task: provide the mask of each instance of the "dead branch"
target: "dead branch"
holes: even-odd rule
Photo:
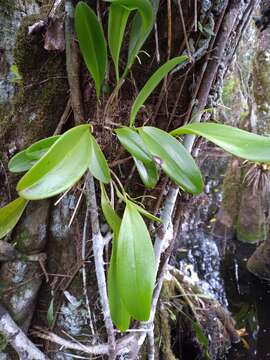
[[[21,360],[49,360],[49,358],[42,353],[27,337],[24,333],[17,325],[13,320],[5,308],[0,305],[0,332],[17,352]]]
[[[86,192],[87,206],[89,210],[90,214],[91,223],[92,229],[92,236],[93,250],[95,263],[95,267],[100,298],[105,325],[108,337],[108,352],[111,360],[115,359],[116,353],[116,345],[115,338],[114,329],[110,313],[108,297],[106,283],[105,271],[104,266],[103,256],[104,248],[104,240],[100,230],[98,212],[98,208],[96,198],[95,186],[93,177],[88,173],[86,180]]]
[[[97,355],[103,355],[108,354],[108,344],[101,344],[92,346],[86,345],[84,345],[80,343],[65,339],[53,333],[41,328],[37,327],[32,332],[32,334],[36,336],[45,340],[50,341],[59,345],[65,348],[72,350],[80,351],[88,354]]]
[[[66,54],[66,66],[67,72],[70,91],[71,101],[75,122],[77,124],[82,123],[84,120],[83,104],[80,86],[80,79],[79,75],[80,71],[80,56],[78,46],[75,40],[73,22],[74,24],[74,8],[71,0],[65,0],[65,10],[66,14],[65,23]]]

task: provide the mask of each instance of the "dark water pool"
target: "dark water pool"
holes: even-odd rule
[[[233,346],[226,359],[233,360],[238,360],[242,359],[249,360],[265,360],[270,359],[270,283],[259,279],[248,272],[246,268],[246,261],[247,257],[243,253],[243,249],[248,252],[253,250],[248,248],[245,244],[237,244],[234,254],[228,254],[222,265],[225,290],[229,309],[232,313],[237,323],[237,327],[243,334],[241,343]]]

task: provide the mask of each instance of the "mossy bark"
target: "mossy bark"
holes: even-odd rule
[[[14,90],[7,99],[5,103],[0,104],[0,127],[1,159],[3,166],[7,169],[7,162],[13,154],[35,141],[52,134],[65,107],[68,96],[68,87],[65,70],[65,54],[54,52],[49,53],[43,49],[43,33],[29,35],[27,27],[37,20],[40,15],[30,15],[18,20],[19,29],[15,30],[16,40],[12,40],[14,44],[14,54],[11,61],[16,65],[21,78],[19,83],[12,83]],[[38,262],[33,262],[17,260],[4,262],[0,267],[1,301],[9,311],[18,325],[27,331],[35,310],[37,295],[41,285],[44,274]],[[32,202],[26,210],[25,215],[16,228],[10,239],[18,251],[23,255],[39,254],[44,250],[48,237],[48,225],[50,209],[50,201]],[[8,176],[1,171],[0,177],[6,185],[0,187],[3,202],[7,203],[9,195],[14,199],[15,195],[14,191],[18,177],[13,175]],[[8,11],[7,17],[14,21],[14,8],[4,6]],[[8,76],[10,63],[6,63],[8,67],[3,75]],[[34,1],[30,1],[29,7],[33,6]],[[19,8],[18,4],[14,1],[14,7]],[[10,189],[10,193],[6,189]]]

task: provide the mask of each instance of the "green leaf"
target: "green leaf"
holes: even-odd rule
[[[29,159],[34,160],[39,160],[49,149],[60,137],[60,135],[55,135],[57,136],[52,136],[38,141],[36,142],[26,149],[26,154]]]
[[[141,138],[136,131],[128,127],[125,127],[117,129],[116,128],[115,132],[120,142],[125,149],[133,156],[137,159],[144,163],[151,163],[152,161],[152,157],[146,146],[143,142]]]
[[[250,133],[246,131],[226,125],[211,123],[194,123],[178,128],[171,132],[171,135],[176,136],[184,134],[192,134],[201,136],[212,142],[230,153],[234,155],[248,160],[262,162],[270,162],[270,137],[261,136],[256,134]]]
[[[80,49],[87,67],[93,78],[95,82],[97,96],[99,99],[101,86],[104,80],[106,71],[107,63],[107,52],[106,41],[104,35],[102,26],[93,10],[84,2],[79,2],[76,7],[75,14],[75,27],[79,43]]]
[[[117,235],[114,234],[113,239],[112,253],[110,263],[108,274],[108,292],[110,311],[112,320],[116,327],[122,332],[126,331],[129,327],[130,322],[131,318],[130,315],[125,306],[120,295],[117,279]]]
[[[36,142],[26,149],[18,153],[11,158],[8,164],[8,167],[11,172],[23,172],[28,170],[33,167],[33,166],[36,162],[38,160],[48,151],[51,146],[60,136],[51,136],[53,137],[46,138]]]
[[[204,355],[208,358],[206,359],[210,359],[208,351],[209,347],[209,341],[207,336],[205,335],[203,330],[199,322],[193,321],[192,320],[192,325],[196,335],[196,337],[199,343],[202,347],[204,351]]]
[[[130,322],[130,316],[125,307],[121,299],[118,287],[117,280],[117,246],[118,236],[121,224],[121,220],[113,208],[107,194],[103,184],[100,184],[101,190],[101,205],[104,216],[107,222],[111,228],[114,234],[112,244],[112,252],[108,274],[108,293],[111,316],[113,322],[119,330],[124,331],[128,329]]]
[[[33,165],[37,162],[32,160],[27,156],[27,154],[26,150],[23,150],[13,156],[10,160],[8,164],[8,167],[9,171],[16,173],[26,171],[33,167]]]
[[[132,106],[130,116],[130,126],[134,125],[137,114],[140,109],[144,104],[146,100],[151,94],[165,76],[176,66],[186,61],[189,58],[186,56],[179,56],[168,61],[159,68],[148,80],[145,84],[144,86],[139,93]]]
[[[20,197],[19,197],[5,206],[0,209],[0,238],[2,238],[9,232],[13,229],[19,220],[28,202],[24,199]]]
[[[154,253],[151,239],[146,226],[141,216],[136,208],[131,202],[127,201],[125,210],[119,233],[117,249],[117,282],[121,297],[127,310],[134,319],[143,321],[147,321],[149,318],[156,273],[156,267]]]
[[[23,79],[20,73],[19,74],[18,66],[15,64],[14,64],[10,66],[10,71],[12,74],[13,75],[10,81],[11,83],[15,83],[22,84]]]
[[[203,188],[203,183],[201,173],[194,160],[181,143],[164,131],[153,127],[141,127],[139,131],[143,141],[146,145],[153,156],[157,158],[164,172],[179,186],[186,191],[195,194],[200,193]]]
[[[87,169],[89,165],[90,159],[91,143],[89,129],[90,125],[80,125],[69,130],[65,133],[54,143],[46,154],[22,177],[17,186],[17,191],[19,192],[20,196],[30,200],[42,199],[51,197],[65,191],[71,187],[80,179]]]
[[[139,52],[142,46],[150,33],[153,27],[155,19],[155,12],[151,3],[147,0],[135,0],[129,3],[134,4],[134,8],[137,8],[137,12],[133,19],[131,27],[128,52],[128,61],[125,73],[130,69],[133,64],[135,59]]]
[[[109,183],[111,179],[110,174],[110,172],[106,159],[95,138],[90,134],[91,145],[90,158],[89,169],[93,176],[100,181],[104,183]]]
[[[117,83],[119,80],[119,62],[120,52],[121,48],[126,27],[127,22],[130,12],[127,8],[120,5],[116,3],[112,3],[110,7],[109,13],[108,34],[108,42],[111,55],[114,63],[116,75]]]
[[[153,162],[144,163],[135,157],[133,157],[136,167],[139,173],[141,179],[146,188],[150,188],[151,189],[155,188],[156,185],[159,179],[159,174],[156,166],[154,162],[152,161]]]

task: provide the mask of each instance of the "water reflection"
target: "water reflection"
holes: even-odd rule
[[[242,359],[249,360],[265,360],[270,359],[270,283],[259,279],[248,272],[246,268],[246,262],[247,258],[243,253],[252,252],[252,247],[245,244],[236,243],[236,250],[233,254],[229,253],[226,257],[222,265],[226,296],[229,304],[229,308],[237,322],[237,327],[243,332],[242,342],[231,349],[227,357],[230,360],[238,360]]]

